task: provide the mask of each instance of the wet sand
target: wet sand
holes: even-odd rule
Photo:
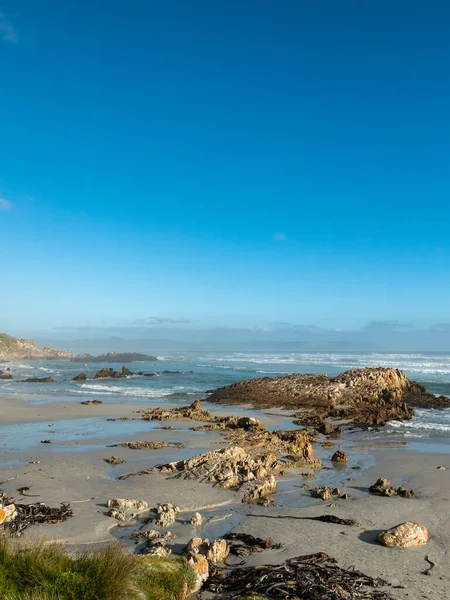
[[[194,481],[167,478],[157,473],[117,481],[117,476],[227,445],[226,440],[217,433],[191,432],[189,428],[200,424],[192,421],[149,422],[136,420],[106,422],[106,418],[139,417],[134,411],[141,410],[143,405],[105,403],[87,406],[71,403],[28,405],[16,400],[0,399],[1,426],[0,469],[0,487],[23,503],[41,501],[53,506],[70,500],[75,516],[62,524],[33,527],[24,533],[27,538],[43,537],[79,545],[100,543],[117,538],[125,540],[140,526],[121,527],[117,521],[105,515],[107,499],[118,497],[132,497],[146,500],[150,506],[166,502],[178,504],[182,509],[177,522],[170,529],[177,537],[174,550],[179,550],[194,535],[213,538],[223,535],[231,530],[244,532],[265,538],[271,536],[284,546],[279,550],[267,550],[246,559],[246,564],[279,563],[290,557],[321,551],[338,559],[342,567],[354,567],[373,576],[381,577],[396,587],[391,590],[393,598],[408,599],[448,600],[450,580],[448,567],[450,540],[450,454],[432,452],[434,448],[416,441],[410,444],[401,439],[371,440],[369,434],[350,433],[335,442],[348,453],[350,464],[318,472],[313,479],[302,478],[303,469],[290,469],[284,477],[278,477],[277,508],[241,504],[236,492],[220,490]],[[376,532],[407,520],[419,521],[429,529],[431,541],[424,547],[404,549],[386,549],[375,542]],[[367,488],[380,476],[389,478],[395,487],[403,483],[417,492],[412,500],[372,496]],[[337,485],[352,497],[349,501],[338,500],[338,508],[328,507],[329,503],[312,498],[303,485]],[[157,450],[131,450],[123,447],[109,448],[109,444],[132,440],[179,441],[186,447]],[[267,413],[244,409],[247,414],[258,415],[268,428],[290,427],[289,412],[272,410]],[[307,520],[270,518],[276,516],[300,517],[333,514],[339,517],[357,519],[359,526],[349,527]],[[335,449],[324,449],[315,443],[314,450],[326,466],[332,467],[330,458]],[[204,524],[198,528],[182,523],[198,510],[204,515]],[[103,461],[113,454],[125,459],[125,464],[114,467]],[[214,414],[234,414],[240,408],[222,406],[214,409]],[[39,495],[31,498],[21,497],[16,488],[30,486],[29,494]],[[429,566],[424,557],[436,564],[429,576],[420,573]],[[52,444],[41,444],[40,439],[53,439]],[[175,430],[157,429],[170,424]],[[448,470],[437,470],[438,465],[446,465]]]

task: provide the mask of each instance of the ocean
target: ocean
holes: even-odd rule
[[[135,376],[125,379],[94,379],[94,373],[104,365],[99,363],[84,364],[67,361],[29,361],[0,363],[0,370],[11,369],[14,380],[0,380],[0,395],[24,400],[32,404],[38,404],[62,401],[75,402],[97,398],[104,402],[139,403],[145,404],[149,402],[173,406],[188,404],[198,398],[203,398],[207,391],[242,380],[258,377],[283,375],[291,373],[325,373],[332,377],[348,369],[369,366],[396,367],[406,371],[408,377],[424,385],[432,393],[450,396],[450,353],[372,353],[354,352],[350,353],[296,352],[235,352],[231,351],[179,352],[174,351],[158,357],[159,361],[131,363],[127,365],[133,372],[142,371],[156,374],[151,377]],[[450,409],[438,410],[419,410],[412,420],[404,423],[392,422],[381,430],[382,435],[393,435],[408,438],[438,438],[450,448]],[[51,376],[56,383],[21,383],[20,379]],[[83,382],[75,382],[71,379],[81,371],[86,373],[88,380]],[[107,365],[120,370],[122,364],[111,364]]]

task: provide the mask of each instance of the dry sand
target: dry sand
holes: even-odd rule
[[[177,536],[175,551],[194,535],[213,538],[232,530],[241,531],[265,538],[271,536],[284,546],[279,550],[268,550],[246,559],[247,564],[279,563],[290,557],[322,551],[338,559],[342,567],[354,567],[373,576],[381,577],[396,587],[391,592],[394,598],[413,600],[446,600],[450,598],[449,545],[450,456],[428,452],[411,452],[403,442],[371,443],[370,436],[353,434],[336,442],[348,452],[349,464],[330,471],[322,470],[312,480],[302,478],[298,469],[278,478],[277,509],[241,504],[234,492],[221,490],[193,481],[168,479],[157,473],[117,481],[116,476],[198,453],[227,444],[218,433],[197,433],[188,430],[199,423],[184,421],[153,423],[138,421],[106,421],[106,418],[137,417],[134,411],[141,410],[143,405],[105,403],[91,406],[69,403],[30,405],[14,400],[0,399],[1,426],[0,487],[23,503],[42,501],[56,507],[60,502],[71,501],[75,517],[59,525],[32,527],[26,531],[26,537],[43,537],[79,545],[99,543],[119,537],[126,538],[132,530],[105,515],[107,499],[118,497],[132,497],[146,500],[150,506],[167,502],[178,504],[182,511],[176,524],[170,528]],[[424,547],[404,549],[387,549],[375,543],[376,532],[407,520],[419,521],[429,529],[431,541]],[[380,476],[388,477],[396,487],[406,481],[406,487],[416,489],[417,496],[411,500],[373,496],[368,493],[368,487]],[[313,499],[302,484],[317,484],[337,485],[352,497],[349,501],[338,500],[338,507],[327,507],[329,503]],[[183,441],[184,449],[134,450],[120,447],[111,448],[107,445],[124,441],[151,440]],[[356,519],[360,525],[348,527],[307,520],[266,518],[280,515],[294,517],[316,516],[324,514]],[[247,411],[259,416],[268,427],[287,426],[288,412],[271,410],[269,414]],[[197,529],[182,522],[198,509],[205,518],[204,524]],[[315,450],[327,466],[331,466],[329,459],[334,450],[324,450],[316,443]],[[124,465],[113,467],[103,460],[113,454],[127,460]],[[30,486],[29,494],[38,494],[32,498],[21,497],[16,488]],[[237,408],[220,407],[214,414],[232,414]],[[429,566],[424,557],[436,564],[428,576],[420,573]],[[41,444],[40,439],[53,438],[52,444]],[[182,428],[168,431],[156,428],[162,426]],[[438,470],[436,466],[448,464],[448,470]],[[362,466],[361,471],[351,470],[356,464]]]

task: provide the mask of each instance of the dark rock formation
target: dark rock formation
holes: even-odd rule
[[[341,374],[332,379],[325,375],[297,374],[274,378],[268,377],[244,381],[212,391],[207,401],[225,404],[251,404],[257,408],[278,407],[301,410],[297,415],[299,424],[311,425],[320,429],[325,433],[332,430],[324,423],[325,419],[336,419],[360,425],[381,425],[390,420],[406,420],[413,416],[413,406],[435,408],[450,407],[450,399],[442,396],[438,398],[426,391],[424,387],[408,379],[402,370],[378,367],[374,368],[354,369]]]
[[[39,377],[33,377],[23,380],[20,381],[22,382],[35,383],[55,383],[55,381],[53,378],[49,377],[37,378]]]
[[[96,372],[95,378],[124,378],[128,377],[133,374],[129,369],[123,366],[121,371],[117,371],[112,368],[105,367]]]
[[[0,370],[0,379],[3,380],[8,380],[12,379],[12,375],[9,373],[4,373],[4,372]]]
[[[92,362],[104,362],[127,363],[139,361],[154,361],[158,360],[156,356],[139,353],[124,353],[110,352],[108,353],[95,356],[88,354],[78,354],[70,359],[74,362],[81,362],[85,363]]]
[[[85,381],[87,378],[84,372],[79,373],[79,374],[72,378],[73,381]]]
[[[373,485],[369,487],[369,492],[373,494],[390,497],[398,495],[398,496],[409,499],[413,497],[415,494],[414,490],[407,490],[403,485],[396,489],[392,486],[390,480],[383,478],[379,478]]]

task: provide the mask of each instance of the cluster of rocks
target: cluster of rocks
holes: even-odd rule
[[[134,374],[126,367],[123,365],[121,371],[114,370],[113,368],[109,368],[105,367],[96,372],[95,378],[126,378]]]
[[[281,473],[285,467],[284,463],[278,460],[275,455],[269,454],[253,457],[241,447],[230,447],[222,449],[212,450],[195,456],[186,460],[182,460],[157,466],[147,470],[121,476],[119,479],[125,479],[133,475],[142,475],[154,472],[159,472],[165,475],[186,479],[193,479],[220,487],[224,489],[234,489],[242,491],[243,501],[248,502],[253,498],[259,499],[270,493],[274,492],[276,488],[276,482],[270,475]]]
[[[404,498],[412,498],[415,494],[414,490],[409,490],[402,486],[394,488],[389,480],[384,478],[379,478],[373,485],[369,487],[369,492],[373,494],[390,497],[397,495]]]
[[[141,410],[140,412],[143,420],[152,421],[154,420],[161,421],[176,419],[189,419],[199,421],[211,421],[212,417],[210,411],[204,411],[200,401],[196,400],[190,406],[171,409],[172,410],[158,408],[150,410]]]
[[[130,514],[128,511],[132,510],[135,511],[140,512],[148,509],[148,504],[146,501],[142,500],[126,498],[126,499],[115,498],[108,501],[107,506],[109,510],[107,515],[121,521],[125,521],[129,517],[133,517],[136,513],[134,512]]]
[[[55,383],[55,380],[51,377],[41,377],[43,378],[36,377],[32,377],[24,380],[19,381],[21,382],[32,383]]]
[[[145,548],[140,552],[143,554],[152,555],[164,558],[171,554],[171,549],[167,547],[167,543],[177,538],[176,536],[169,531],[162,533],[156,530],[150,530],[144,533],[146,543]],[[142,541],[141,537],[140,541]]]
[[[229,547],[225,539],[217,539],[211,542],[207,539],[203,539],[199,537],[194,537],[189,541],[184,550],[186,556],[189,564],[195,573],[196,579],[194,591],[200,590],[203,584],[209,578],[210,567],[222,563],[226,559],[229,554]]]
[[[0,370],[0,379],[3,380],[10,380],[12,379],[12,375],[10,372],[6,373],[4,371]],[[8,371],[10,371],[9,367],[7,370]]]
[[[169,503],[164,504],[159,504],[152,510],[156,515],[154,520],[159,526],[163,527],[167,527],[175,523],[176,515],[180,512],[180,508],[176,505]]]
[[[332,488],[325,486],[322,486],[311,489],[310,492],[311,496],[320,499],[324,501],[328,501],[332,499],[337,498],[345,500],[349,500],[350,496],[347,494],[343,494],[339,488]]]
[[[327,434],[327,429],[335,426],[326,421],[332,419],[360,425],[381,425],[392,419],[401,420],[409,419],[414,415],[412,406],[433,408],[450,406],[450,399],[444,396],[436,397],[426,391],[424,387],[408,379],[404,371],[396,369],[379,367],[350,370],[331,379],[326,375],[298,374],[274,378],[267,377],[239,382],[210,392],[208,401],[226,404],[251,404],[257,408],[278,407],[302,410],[296,415],[300,424],[312,425]],[[330,429],[331,435],[337,431]]]
[[[179,442],[150,441],[131,441],[117,444],[113,444],[108,447],[123,447],[134,450],[147,449],[177,448],[184,448],[183,444]]]

